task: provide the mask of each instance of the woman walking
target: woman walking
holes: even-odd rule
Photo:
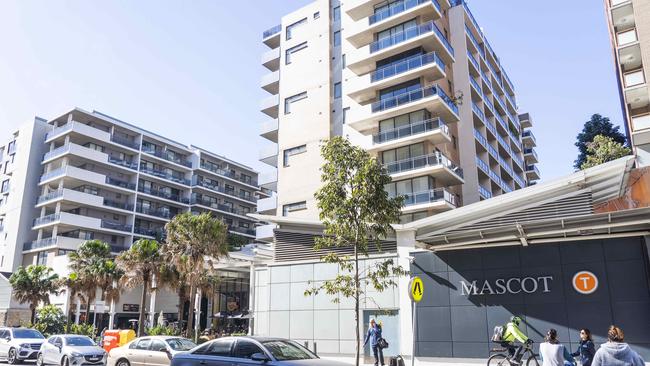
[[[578,350],[571,355],[574,357],[580,357],[580,361],[582,366],[591,366],[594,356],[595,352],[595,346],[593,342],[590,330],[586,328],[580,329],[580,341],[578,346]]]
[[[370,344],[373,354],[375,360],[374,365],[377,366],[379,365],[384,366],[384,362],[383,351],[379,345],[379,341],[382,337],[382,329],[380,325],[375,322],[375,319],[370,319],[370,326],[367,332],[364,342],[364,347],[370,340]]]
[[[542,366],[556,366],[575,365],[575,362],[571,355],[564,345],[560,344],[558,338],[556,329],[550,328],[545,339],[545,342],[540,344],[540,356],[542,359]]]
[[[638,353],[631,349],[627,343],[624,343],[624,334],[621,329],[613,325],[611,325],[608,331],[608,342],[602,344],[595,354],[593,359],[592,366],[645,366],[644,361]]]

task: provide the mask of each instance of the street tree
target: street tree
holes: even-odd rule
[[[13,295],[16,300],[20,303],[28,303],[31,314],[30,322],[34,324],[36,315],[36,309],[40,302],[47,306],[50,302],[48,296],[57,294],[59,289],[58,275],[53,272],[52,268],[42,265],[31,265],[25,268],[21,266],[10,276],[9,281],[12,287]]]
[[[360,345],[360,305],[362,300],[370,301],[369,297],[365,295],[361,285],[381,292],[388,288],[397,286],[396,278],[405,275],[406,271],[392,259],[379,260],[361,270],[360,262],[368,258],[372,247],[381,252],[381,242],[392,233],[391,224],[398,222],[404,197],[390,197],[384,188],[391,180],[385,169],[363,149],[353,146],[348,140],[341,137],[335,137],[322,145],[321,152],[325,162],[321,169],[322,186],[315,194],[319,211],[319,217],[324,226],[323,236],[315,238],[314,250],[324,254],[321,258],[322,262],[338,265],[340,270],[334,279],[311,285],[305,292],[305,296],[314,295],[323,292],[332,297],[332,301],[336,303],[342,298],[354,299],[356,348],[356,365],[359,365]]]
[[[194,326],[194,311],[198,286],[202,277],[214,272],[214,266],[219,259],[228,256],[227,226],[219,219],[213,217],[208,213],[202,213],[197,215],[187,212],[175,216],[166,224],[167,242],[165,246],[165,255],[168,263],[172,263],[184,281],[184,285],[189,286],[189,297],[190,303],[187,322],[188,333],[194,330],[194,337],[196,341],[198,326]]]
[[[158,277],[164,262],[162,255],[161,246],[156,240],[144,239],[140,239],[134,243],[129,249],[121,253],[116,259],[118,266],[124,273],[121,279],[121,285],[130,289],[142,287],[142,292],[140,300],[139,311],[138,328],[137,332],[138,336],[144,335],[145,312],[146,299],[151,287],[153,279]]]
[[[574,168],[577,170],[581,169],[583,164],[585,163],[589,154],[588,149],[588,144],[594,141],[595,136],[601,135],[612,138],[613,141],[623,145],[626,143],[626,138],[624,134],[619,131],[620,127],[612,124],[608,117],[604,117],[599,114],[593,114],[589,121],[585,122],[583,129],[576,137],[575,145],[579,150],[579,154],[577,158],[574,162]]]
[[[631,154],[631,149],[630,149],[622,144],[615,141],[610,137],[598,135],[594,137],[593,141],[587,144],[587,153],[588,153],[586,161],[581,166],[582,170],[611,161],[622,157]]]

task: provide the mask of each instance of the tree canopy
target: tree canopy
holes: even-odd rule
[[[631,154],[631,149],[615,141],[610,137],[598,135],[593,140],[593,141],[587,144],[587,151],[588,153],[586,161],[581,165],[581,169],[585,169],[611,161],[622,157]]]
[[[58,275],[50,268],[43,265],[31,265],[25,268],[21,266],[10,276],[9,281],[12,287],[13,295],[18,302],[23,303],[28,303],[31,311],[31,323],[35,323],[36,308],[40,302],[48,306],[50,294],[57,295],[59,287]]]
[[[612,124],[608,117],[601,116],[600,114],[593,114],[589,121],[585,122],[583,129],[576,137],[575,145],[579,150],[579,154],[577,158],[574,162],[574,166],[575,170],[582,169],[583,164],[587,161],[587,156],[589,155],[588,144],[594,141],[594,138],[599,135],[610,137],[613,141],[622,145],[626,144],[626,138],[624,134],[619,131],[620,127]]]

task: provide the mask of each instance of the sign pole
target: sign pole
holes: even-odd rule
[[[412,309],[413,313],[412,320],[413,318],[413,323],[412,330],[413,328],[412,346],[412,350],[411,365],[414,366],[415,364],[416,343],[417,337],[417,302],[413,301],[412,302]]]
[[[417,337],[417,303],[422,300],[424,291],[424,285],[422,281],[419,277],[415,276],[409,281],[409,297],[412,303],[412,322],[413,320],[412,329],[412,350],[411,365],[414,366],[415,364],[416,343]]]

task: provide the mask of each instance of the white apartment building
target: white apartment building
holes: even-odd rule
[[[227,223],[230,234],[242,236],[252,242],[255,238],[256,221],[246,215],[255,212],[257,198],[270,196],[270,191],[258,187],[258,173],[250,167],[196,146],[188,146],[95,111],[89,112],[76,108],[48,121],[39,118],[19,128],[0,150],[0,180],[2,188],[0,196],[0,272],[4,272],[1,282],[0,311],[6,315],[0,321],[16,326],[18,318],[25,313],[26,305],[19,306],[12,300],[6,279],[19,265],[44,264],[53,268],[61,275],[68,275],[67,254],[86,240],[97,239],[109,243],[115,254],[127,249],[135,241],[141,238],[164,240],[164,225],[175,215],[182,212],[210,212]],[[124,294],[112,310],[117,326],[136,314],[140,294],[131,292]],[[173,321],[178,310],[177,297],[172,294],[159,297],[149,310],[166,313],[166,318]],[[227,274],[247,288],[249,279],[247,267]],[[51,301],[66,309],[70,300],[64,295]],[[235,293],[244,293],[247,301],[248,291],[240,286]]]
[[[270,72],[262,77],[261,87],[270,94],[261,102],[260,109],[269,118],[262,123],[261,135],[274,143],[259,158],[278,170],[264,183],[276,189],[279,194],[266,202],[259,201],[258,211],[265,214],[315,219],[318,215],[313,195],[320,185],[320,142],[334,136],[343,135],[375,155],[393,177],[393,183],[385,188],[392,194],[407,195],[402,220],[408,222],[522,188],[534,183],[539,177],[531,119],[527,113],[519,113],[514,86],[466,3],[460,0],[401,0],[393,1],[355,0],[343,3],[333,0],[318,0],[283,17],[280,24],[263,33],[263,43],[270,49],[262,55],[262,63]]]

